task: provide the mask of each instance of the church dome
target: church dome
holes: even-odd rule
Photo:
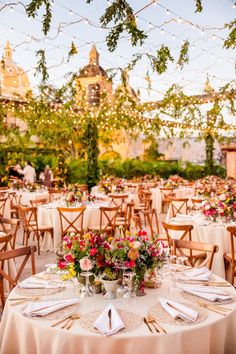
[[[82,68],[79,73],[78,78],[87,78],[99,76],[107,77],[106,71],[99,65],[99,53],[98,53],[95,45],[93,45],[89,55],[89,64]]]
[[[2,98],[9,99],[25,99],[27,92],[31,91],[29,80],[27,75],[23,69],[18,65],[15,62],[12,58],[12,49],[8,40],[7,42],[2,60],[2,64],[0,70],[0,88],[1,92],[0,93]]]

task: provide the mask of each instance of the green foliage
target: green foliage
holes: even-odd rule
[[[45,50],[44,50],[41,49],[36,52],[36,56],[39,58],[37,64],[36,70],[35,71],[35,75],[40,74],[42,75],[42,82],[44,83],[48,80],[49,76],[47,69],[46,62],[45,54]]]
[[[202,7],[202,0],[195,0],[196,5],[196,9],[195,12],[202,12],[203,8]]]
[[[43,24],[42,22],[43,28],[43,32],[46,36],[49,30],[50,30],[52,17],[52,11],[51,7],[50,0],[31,0],[31,2],[27,5],[26,10],[28,17],[33,17],[34,19],[37,15],[38,10],[43,6],[45,6],[45,13],[43,16]]]
[[[70,183],[75,184],[73,183],[86,184],[87,182],[87,161],[82,159],[77,159],[75,160],[71,160],[67,161],[67,182]]]
[[[234,49],[236,46],[236,19],[234,19],[234,20],[227,24],[225,24],[225,27],[230,29],[230,34],[229,32],[228,36],[224,42],[224,47],[227,49]]]
[[[180,54],[177,64],[182,70],[183,68],[183,67],[185,63],[189,63],[189,57],[188,53],[189,49],[189,41],[187,40],[185,40],[182,45],[181,48]]]
[[[70,50],[68,54],[68,57],[67,62],[69,62],[70,58],[78,53],[77,47],[75,45],[73,41],[72,41]]]
[[[174,60],[174,59],[171,55],[169,48],[166,46],[162,45],[160,49],[157,51],[157,55],[156,57],[152,55],[148,54],[149,59],[150,59],[153,70],[157,72],[159,74],[161,74],[167,70],[167,66],[169,61],[173,62]]]

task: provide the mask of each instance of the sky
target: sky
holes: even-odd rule
[[[45,49],[47,65],[49,69],[49,83],[57,88],[65,83],[70,72],[78,73],[81,68],[88,63],[88,56],[92,45],[96,44],[100,57],[100,64],[104,69],[123,68],[132,60],[132,55],[139,53],[147,53],[155,55],[162,44],[169,46],[172,55],[177,61],[181,45],[185,40],[189,40],[190,44],[189,57],[189,64],[184,66],[183,70],[178,69],[175,63],[168,66],[168,70],[160,75],[152,71],[145,55],[130,74],[130,83],[133,88],[140,91],[142,101],[151,101],[161,99],[168,88],[175,83],[180,84],[187,95],[203,93],[205,81],[208,75],[211,84],[216,90],[235,78],[235,51],[222,49],[223,41],[228,34],[228,30],[223,29],[225,23],[232,21],[236,16],[236,6],[233,0],[202,0],[203,8],[203,13],[195,13],[195,0],[158,0],[139,13],[136,18],[140,27],[148,32],[148,38],[142,46],[132,47],[126,34],[123,35],[116,50],[111,54],[107,48],[105,39],[109,31],[100,28],[99,19],[110,1],[104,0],[95,0],[90,4],[85,4],[85,0],[55,0],[53,6],[53,18],[52,27],[47,37],[42,34],[41,12],[35,19],[28,19],[22,6],[6,7],[0,11],[0,56],[8,39],[14,49],[14,59],[28,74],[31,86],[35,92],[41,80],[40,76],[35,76],[35,68],[37,64],[36,50]],[[153,1],[147,0],[133,0],[128,1],[136,12]],[[76,44],[78,52],[68,63],[67,57],[72,41]],[[152,89],[148,90],[148,81],[144,79],[149,71]],[[117,76],[113,81],[114,89],[121,77]],[[0,0],[0,8],[10,1]],[[62,26],[59,34],[58,27],[61,22]],[[26,5],[30,0],[22,2]]]

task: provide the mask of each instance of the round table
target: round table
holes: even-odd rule
[[[8,298],[2,317],[0,331],[0,342],[1,354],[43,354],[47,353],[54,354],[72,354],[76,353],[91,354],[141,354],[145,353],[152,354],[235,354],[236,346],[236,302],[223,306],[233,309],[230,313],[225,316],[213,312],[207,311],[207,318],[198,324],[184,325],[172,324],[161,322],[161,326],[166,329],[167,334],[151,334],[146,326],[142,321],[136,329],[125,333],[120,332],[109,337],[91,332],[82,328],[79,320],[75,321],[73,327],[69,330],[60,329],[60,326],[51,328],[51,325],[55,320],[50,321],[42,318],[33,319],[22,316],[22,310],[26,305],[11,306]],[[157,289],[147,289],[147,296],[139,297],[125,305],[123,299],[118,299],[110,300],[117,309],[122,307],[138,314],[142,317],[146,315],[149,308],[156,303],[158,296],[166,296],[166,288],[161,288]],[[102,295],[97,295],[93,298],[90,298],[87,303],[86,308],[81,304],[80,310],[85,317],[86,312],[105,308],[110,302],[104,299]],[[10,293],[10,298],[19,297],[15,289]],[[179,295],[178,299],[176,294],[172,294],[177,301],[188,301]],[[235,295],[235,288],[226,288]],[[55,299],[55,295],[52,295],[47,298]],[[63,299],[63,291],[59,296]]]
[[[62,207],[62,205],[55,203],[51,203],[46,205],[40,206],[38,208],[38,221],[39,225],[48,225],[53,227],[54,236],[52,241],[51,237],[46,234],[45,235],[41,248],[43,250],[57,250],[61,248],[61,227],[59,213],[56,207]],[[102,203],[87,205],[84,214],[84,218],[83,222],[84,230],[93,226],[99,225],[100,217],[100,206],[108,206],[107,201]],[[72,221],[75,217],[72,213]],[[66,216],[70,219],[69,215]]]

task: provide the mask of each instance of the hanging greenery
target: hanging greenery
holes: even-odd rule
[[[202,1],[200,0],[195,0],[196,5],[196,9],[195,12],[202,12],[203,8],[202,7]]]
[[[231,29],[230,30],[230,32],[228,36],[224,42],[224,47],[227,49],[234,49],[236,46],[236,19],[234,19],[234,20],[227,24],[225,24],[225,28]]]
[[[157,72],[159,74],[161,74],[166,71],[167,67],[169,61],[173,63],[174,59],[171,55],[169,48],[163,45],[162,45],[160,49],[157,51],[157,55],[156,57],[150,54],[148,54],[149,59],[150,59],[153,70]]]
[[[77,47],[75,45],[73,41],[72,41],[70,50],[68,54],[67,62],[69,62],[70,58],[78,53]]]
[[[43,6],[45,7],[45,12],[43,15],[43,20],[42,24],[43,32],[46,36],[47,35],[49,31],[51,26],[52,14],[52,8],[51,1],[49,0],[31,0],[31,2],[27,5],[26,10],[28,16],[31,17],[35,18],[37,15],[39,9]]]
[[[49,76],[47,69],[45,54],[45,50],[44,50],[41,49],[36,52],[36,56],[39,58],[37,64],[37,66],[35,71],[35,75],[40,74],[41,74],[42,78],[42,83],[44,83],[48,80]]]
[[[189,49],[189,41],[187,40],[185,40],[182,45],[181,47],[180,54],[177,64],[182,70],[184,66],[184,64],[189,63],[189,57],[188,53]]]

